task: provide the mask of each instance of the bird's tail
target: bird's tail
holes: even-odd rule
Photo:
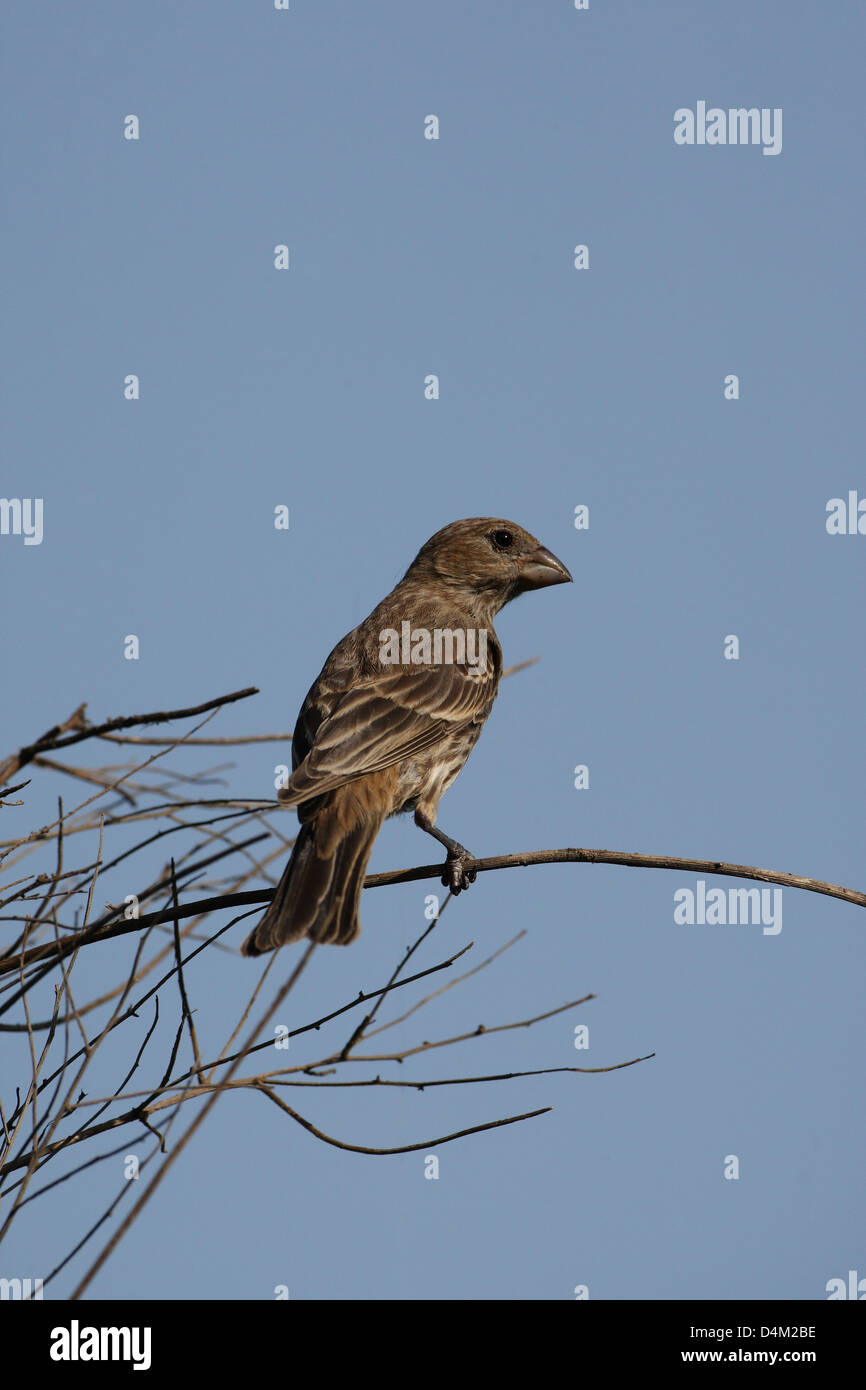
[[[321,944],[349,945],[360,933],[360,899],[366,867],[383,818],[369,818],[353,826],[334,844],[331,836],[321,835],[322,844],[317,852],[315,819],[302,825],[287,865],[268,909],[241,948],[244,955],[256,956],[287,943],[307,937]]]

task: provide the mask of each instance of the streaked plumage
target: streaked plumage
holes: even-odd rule
[[[501,675],[502,653],[491,622],[503,604],[525,590],[571,580],[567,569],[522,528],[501,519],[475,518],[448,525],[425,544],[397,587],[332,651],[302,706],[293,737],[291,778],[278,800],[297,809],[302,828],[270,906],[242,948],[252,956],[306,936],[322,943],[349,944],[360,931],[359,900],[372,845],[386,816],[413,809],[418,824],[449,850],[443,882],[457,893],[475,878],[471,855],[434,826],[439,799],[463,766],[493,705]],[[432,661],[428,664],[383,664],[383,631],[399,631],[406,621],[413,631],[473,631],[486,646],[486,662]]]

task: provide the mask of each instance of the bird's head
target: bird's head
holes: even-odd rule
[[[528,590],[572,581],[572,577],[565,565],[532,535],[514,522],[496,518],[472,518],[451,523],[426,542],[407,572],[406,577],[446,585],[449,589],[462,591],[468,599],[481,598],[495,612],[511,599]]]

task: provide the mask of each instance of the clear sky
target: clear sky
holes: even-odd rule
[[[33,5],[6,7],[2,87],[6,208],[3,497],[44,499],[42,544],[0,535],[4,668],[0,699],[6,753],[87,703],[92,718],[190,704],[254,683],[262,694],[222,715],[212,733],[288,730],[327,652],[395,583],[425,538],[456,517],[495,514],[524,524],[570,566],[575,583],[521,598],[497,621],[507,663],[542,659],[506,682],[475,753],[440,808],[440,823],[478,855],[572,845],[718,859],[781,869],[863,889],[864,535],[828,535],[827,501],[866,493],[862,416],[862,7],[854,0],[679,3],[463,0],[296,0],[282,13],[268,0]],[[371,1158],[327,1149],[258,1096],[224,1097],[89,1292],[105,1298],[270,1298],[279,1283],[295,1298],[568,1299],[584,1284],[592,1298],[824,1298],[828,1279],[866,1270],[864,1242],[864,909],[786,888],[781,929],[674,923],[674,894],[700,877],[622,867],[550,866],[487,874],[448,908],[421,961],[429,965],[474,939],[473,965],[525,927],[529,934],[503,958],[400,1028],[404,1045],[527,1017],[592,991],[595,1001],[537,1025],[421,1058],[413,1075],[436,1077],[655,1058],[615,1074],[547,1076],[422,1092],[308,1091],[296,1102],[316,1125],[356,1144],[395,1146],[550,1104],[550,1115],[439,1148],[439,1179],[425,1179],[425,1153]],[[424,924],[425,883],[366,892],[358,944],[316,954],[285,1022],[300,1023],[383,981]],[[35,1204],[2,1252],[0,1273],[44,1274],[118,1189],[120,1159]],[[187,975],[201,1036],[220,1047],[262,965],[212,951]],[[675,111],[781,109],[781,147],[675,143]],[[284,750],[252,744],[225,774],[228,795],[268,797]],[[371,869],[430,862],[433,844],[406,820],[384,827]],[[40,771],[3,827],[20,834],[50,818],[59,779]],[[92,1243],[50,1291],[66,1297],[96,1251]],[[116,879],[100,888],[112,901],[138,886]],[[590,1050],[574,1050],[577,1024],[590,1024]],[[273,529],[276,505],[290,507],[290,530]],[[140,400],[124,400],[126,375],[140,377]],[[123,659],[129,633],[140,636],[140,660]]]

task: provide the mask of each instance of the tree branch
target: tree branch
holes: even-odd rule
[[[47,750],[65,747],[110,732],[143,724],[149,724],[191,717],[258,693],[257,687],[249,687],[203,703],[199,705],[182,709],[121,717],[109,720],[100,725],[88,726],[85,715],[86,705],[82,704],[63,724],[55,726],[32,744],[24,747],[0,766],[0,789],[22,767]],[[70,729],[76,729],[75,733],[66,733]]]
[[[540,850],[478,859],[475,866],[479,873],[505,869],[557,863],[604,864],[700,873],[756,880],[829,896],[866,908],[866,892],[803,876],[726,862],[626,852],[576,848],[555,850]],[[176,914],[173,909],[142,915],[137,919],[106,925],[97,932],[90,931],[87,943],[74,935],[59,943],[52,942],[31,948],[12,960],[0,961],[0,976],[26,967],[38,960],[53,959],[69,954],[81,945],[104,940],[174,920],[223,909],[270,903],[274,889],[263,889],[221,895],[181,905]],[[369,875],[363,887],[370,888],[442,877],[442,863]]]
[[[282,1101],[270,1088],[260,1084],[257,1088],[300,1125],[317,1138],[334,1147],[352,1152],[378,1156],[401,1154],[433,1148],[466,1136],[488,1130],[520,1122],[550,1112],[553,1107],[545,1107],[534,1111],[481,1124],[428,1141],[391,1148],[375,1148],[350,1144],[336,1139],[324,1133]]]

